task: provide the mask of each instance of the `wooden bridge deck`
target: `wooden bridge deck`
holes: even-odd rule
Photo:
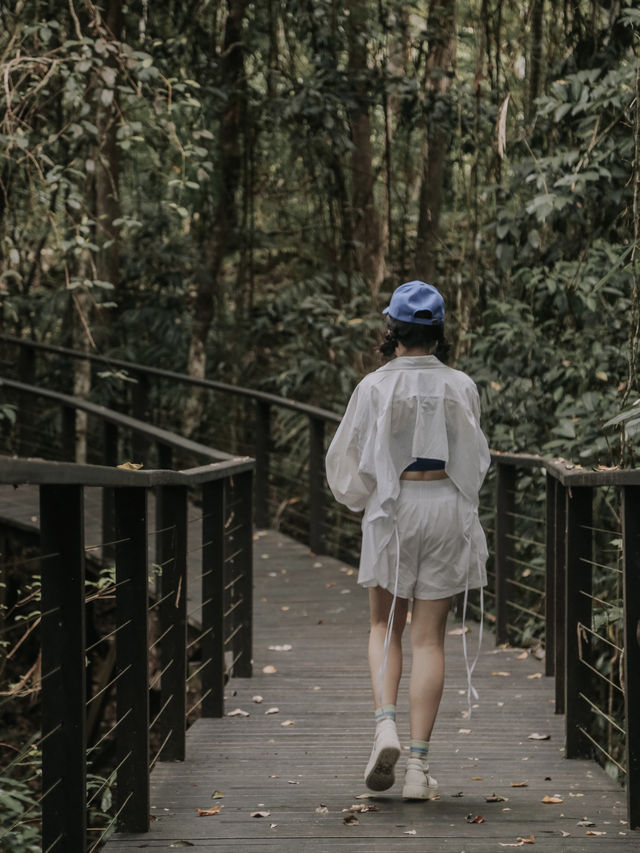
[[[365,594],[356,587],[355,571],[332,559],[313,557],[306,548],[275,532],[258,533],[255,545],[255,677],[229,682],[225,709],[246,711],[250,715],[200,720],[188,732],[186,762],[158,764],[152,775],[152,824],[149,834],[114,836],[104,848],[109,853],[188,848],[197,853],[216,851],[251,853],[298,851],[309,853],[397,851],[496,851],[534,841],[537,850],[572,853],[585,850],[637,849],[638,835],[625,824],[624,792],[593,762],[563,760],[563,719],[554,715],[551,679],[544,678],[541,662],[514,649],[495,649],[493,635],[486,634],[475,680],[481,697],[470,721],[463,719],[465,678],[460,635],[447,636],[448,668],[444,698],[432,745],[431,769],[441,784],[441,799],[427,803],[404,803],[400,796],[401,780],[386,794],[364,799],[362,775],[370,747],[373,727],[366,662],[367,610]],[[398,710],[401,741],[409,741],[405,681]],[[353,805],[373,807],[350,825],[343,820]],[[200,817],[197,810],[223,806],[218,814]],[[542,804],[544,795],[559,795],[560,803]],[[532,733],[550,735],[548,740],[529,740]],[[473,624],[470,639],[475,646],[478,625]],[[506,798],[495,803],[486,800],[494,795]],[[449,633],[458,626],[451,618]],[[480,815],[484,822],[468,822]],[[593,826],[580,825],[586,818]]]

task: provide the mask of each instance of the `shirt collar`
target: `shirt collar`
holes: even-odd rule
[[[389,370],[404,370],[442,367],[443,363],[434,355],[425,355],[423,356],[406,356],[396,357],[381,367],[380,370],[384,371]]]

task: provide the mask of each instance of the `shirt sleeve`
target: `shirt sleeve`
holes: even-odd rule
[[[370,424],[370,417],[368,397],[360,385],[354,390],[343,418],[334,436],[326,455],[326,471],[328,484],[336,500],[355,512],[363,510],[375,486],[375,478],[361,470],[362,453],[366,431]]]

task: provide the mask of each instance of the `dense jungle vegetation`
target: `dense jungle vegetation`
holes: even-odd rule
[[[2,331],[251,385],[340,410],[358,378],[378,363],[379,312],[393,287],[413,276],[434,282],[446,295],[456,365],[472,373],[482,391],[486,428],[493,448],[561,455],[586,464],[634,464],[633,443],[640,427],[637,357],[639,308],[637,257],[640,211],[638,64],[640,13],[631,0],[269,0],[101,1],[18,0],[0,3],[1,122],[0,175],[0,320]],[[193,432],[203,403],[195,397],[182,408],[183,428]],[[75,390],[87,394],[88,378],[77,368]]]

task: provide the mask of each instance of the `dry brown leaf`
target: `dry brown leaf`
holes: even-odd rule
[[[448,635],[455,636],[460,636],[464,633],[468,633],[472,630],[466,625],[464,629],[460,627],[452,629],[453,630],[448,631]]]
[[[595,826],[595,823],[589,819],[585,817],[585,818],[579,821],[578,821],[576,825],[586,827],[591,827]]]
[[[524,844],[534,844],[535,842],[535,837],[532,833],[528,838],[520,837],[520,835],[517,839],[517,841],[521,842]]]
[[[275,645],[271,645],[267,648],[270,650],[279,651],[291,651],[294,647],[290,644],[279,644]]]
[[[493,677],[494,676],[502,677],[506,677],[510,676],[510,672],[504,671],[494,671],[491,673]]]
[[[290,606],[286,605],[282,605],[284,606],[281,606],[281,611],[286,612],[290,610]]]
[[[460,728],[458,731],[459,734],[471,734],[472,732],[472,730],[468,728]]]
[[[279,713],[279,708],[277,707],[272,707],[264,711],[265,715],[270,715],[274,714]]]
[[[523,660],[528,658],[528,653],[527,651],[523,651],[523,652],[516,656],[518,660]]]
[[[548,804],[559,804],[563,802],[563,799],[557,795],[552,796],[546,795],[541,799],[541,803]]]
[[[264,665],[262,672],[265,674],[274,674],[278,671],[277,670],[273,665],[266,665],[265,667]]]
[[[600,831],[588,829],[586,833],[587,836],[602,836],[607,834],[606,831]]]
[[[527,781],[522,781],[520,782],[511,782],[511,787],[525,787],[529,786]]]
[[[494,794],[485,797],[485,801],[489,803],[494,802],[507,802],[509,798]]]
[[[483,777],[475,776],[477,777],[471,777],[471,780],[474,781],[482,781],[483,779]]]
[[[356,795],[355,799],[366,799],[371,798],[375,796],[375,794],[369,793],[361,793],[363,794]]]
[[[537,672],[532,674],[526,675],[529,680],[537,679],[541,679],[542,678],[542,674],[541,672]]]
[[[543,734],[535,732],[534,733],[529,734],[528,739],[538,741],[547,740],[551,739],[549,734]]]
[[[315,809],[315,812],[319,814],[328,814],[329,812],[328,808],[324,805],[321,804],[320,806]]]
[[[519,847],[523,846],[523,842],[519,841],[520,842],[499,842],[499,846],[504,847]]]
[[[479,815],[475,815],[474,817],[472,813],[469,813],[466,818],[467,823],[480,823],[485,822],[485,820],[483,816]]]
[[[138,470],[143,467],[143,463],[135,463],[128,461],[126,461],[116,466],[118,469],[127,470]]]
[[[250,814],[251,817],[256,818],[264,818],[270,816],[271,812],[269,811],[255,811]]]
[[[263,697],[259,695],[256,695],[252,697],[252,701],[257,704],[258,704],[262,703],[263,699]]]
[[[220,805],[218,806],[212,807],[205,809],[196,808],[197,813],[201,816],[208,816],[215,815],[219,814],[224,807],[224,805]]]
[[[221,791],[217,790],[216,789],[211,796],[212,799],[219,799],[224,797],[224,795]]]
[[[227,716],[232,717],[237,716],[246,717],[250,716],[250,713],[240,708],[237,708],[232,711],[227,712]]]
[[[578,798],[584,797],[584,794],[582,793],[578,793],[570,792],[569,795],[569,797]]]
[[[561,833],[562,837],[569,837],[570,835],[570,833],[566,831],[562,830],[561,829]]]
[[[411,836],[415,836],[417,833],[417,831],[415,830],[408,830],[403,833]]]
[[[294,720],[286,720],[279,724],[283,727],[288,727],[296,725]]]
[[[356,815],[352,813],[346,814],[343,820],[345,824],[350,825],[358,825],[359,821]]]

